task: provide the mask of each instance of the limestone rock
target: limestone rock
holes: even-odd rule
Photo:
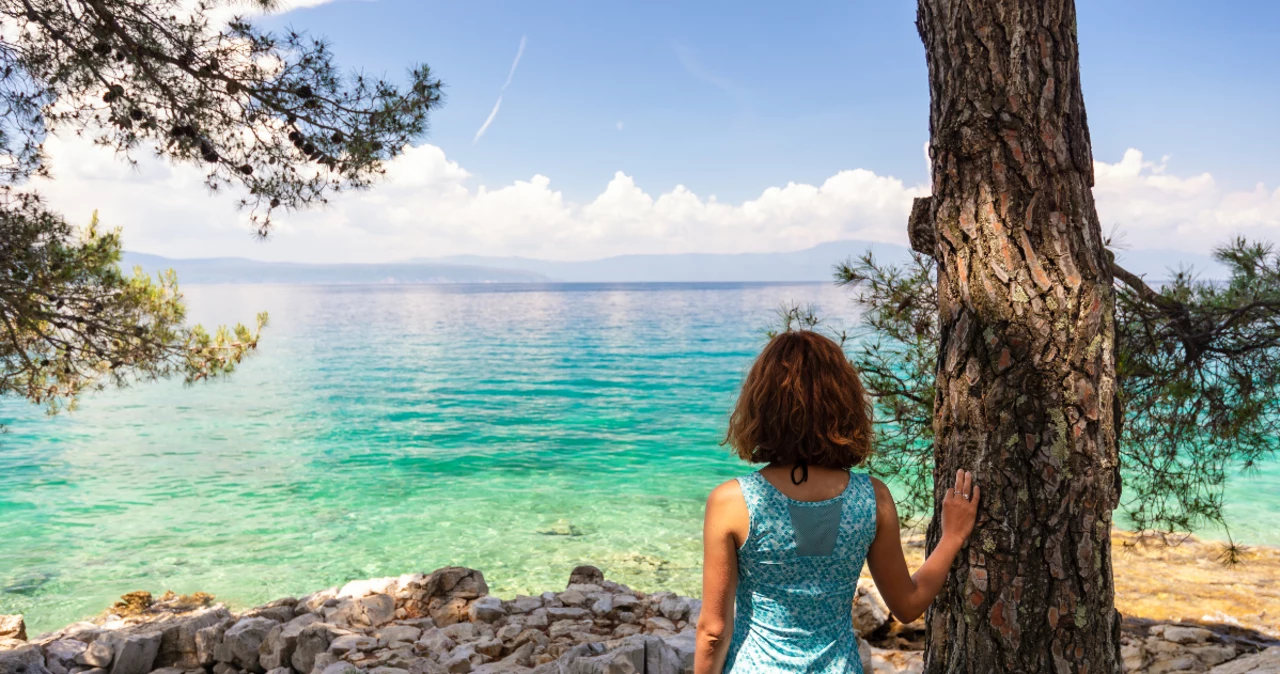
[[[430,616],[438,626],[442,627],[468,619],[468,608],[473,600],[488,594],[488,587],[480,571],[463,567],[446,567],[435,571],[423,579],[410,582],[402,594],[407,615],[412,618]]]
[[[868,674],[917,674],[921,674],[924,668],[923,651],[903,651],[883,649],[872,647],[871,652],[872,670],[866,670]]]
[[[155,661],[160,649],[162,634],[158,632],[142,632],[133,634],[109,633],[100,637],[95,643],[106,642],[112,649],[110,674],[147,674],[153,670]]]
[[[558,594],[557,597],[563,606],[576,607],[580,607],[587,603],[587,596],[578,590],[570,589]]]
[[[441,628],[441,632],[450,639],[459,642],[469,641],[478,637],[478,631],[473,623],[455,623]]]
[[[1177,625],[1156,625],[1151,628],[1150,634],[1161,637],[1166,641],[1182,644],[1206,643],[1213,639],[1213,632],[1202,628]]]
[[[487,596],[483,596],[474,600],[470,605],[468,609],[468,615],[471,621],[478,622],[493,623],[507,614],[499,597]]]
[[[224,644],[234,657],[234,662],[250,672],[264,672],[260,662],[260,647],[270,633],[279,623],[268,618],[262,617],[249,617],[240,620],[227,630],[224,636]]]
[[[297,637],[294,651],[290,659],[293,669],[300,673],[310,673],[315,666],[317,657],[326,652],[331,641],[344,633],[335,626],[330,624],[317,622],[306,626],[300,631]]]
[[[518,595],[516,598],[507,603],[507,608],[510,614],[521,614],[528,613],[542,607],[542,600],[537,597],[533,597]]]
[[[259,617],[266,618],[278,623],[284,623],[293,619],[296,615],[294,606],[286,605],[277,605],[275,606],[266,606],[253,608],[243,613],[241,617]]]
[[[390,644],[394,642],[407,642],[411,643],[416,641],[421,637],[423,630],[417,627],[410,625],[389,625],[373,632],[373,635],[385,643]]]
[[[589,611],[585,609],[577,607],[569,607],[555,607],[546,609],[549,620],[553,621],[569,619],[580,619],[590,614]]]
[[[399,579],[392,577],[351,581],[342,587],[337,593],[337,598],[351,598],[356,599],[375,594],[384,594],[394,596],[399,588]]]
[[[387,666],[381,666],[369,670],[368,674],[409,674],[409,670],[405,669]]]
[[[612,600],[614,607],[619,610],[631,610],[639,606],[641,602],[637,597],[630,595],[623,594],[621,595],[614,596]]]
[[[1273,646],[1261,652],[1239,658],[1213,668],[1207,674],[1280,674],[1280,646]],[[2,668],[0,668],[0,674],[3,674]]]
[[[80,665],[96,668],[104,668],[110,665],[113,653],[111,646],[104,641],[95,641],[92,643],[88,644],[85,650],[76,655],[75,662]]]
[[[693,667],[696,648],[696,630],[692,628],[686,628],[676,635],[671,637],[667,637],[663,640],[674,650],[679,660],[681,672],[691,672]]]
[[[891,613],[871,579],[859,578],[853,608],[853,618],[854,628],[859,637],[865,637],[875,632],[891,621]]]
[[[659,630],[663,630],[674,633],[676,630],[674,623],[663,617],[659,616],[655,616],[644,621],[643,625],[645,629],[650,631]]]
[[[662,599],[658,607],[658,611],[665,617],[673,622],[683,620],[688,617],[690,607],[687,599],[674,595]]]
[[[443,654],[451,651],[457,646],[456,641],[444,633],[442,629],[438,628],[430,628],[422,633],[421,637],[416,641],[415,648],[420,652]]]
[[[260,645],[259,650],[260,666],[266,670],[271,670],[290,667],[293,654],[296,648],[298,637],[306,627],[321,620],[318,615],[311,613],[305,613],[288,622],[274,626]]]
[[[218,661],[217,655],[222,648],[222,642],[227,626],[223,622],[196,631],[195,637],[196,653],[196,659],[201,667],[209,667]]]
[[[326,610],[326,621],[341,626],[359,629],[382,626],[393,620],[396,608],[394,598],[385,594],[374,594],[355,599],[341,600],[338,606]]]
[[[199,668],[204,664],[199,657],[200,653],[197,641],[197,634],[202,630],[222,623],[232,617],[225,607],[218,606],[180,615],[166,621],[155,624],[162,634],[160,649],[155,664],[157,668],[174,667],[186,670]]]
[[[66,674],[77,665],[76,658],[87,649],[88,645],[80,641],[69,639],[60,639],[48,643],[44,647],[44,653],[47,667],[54,674]]]
[[[605,615],[609,613],[613,610],[613,600],[612,595],[604,594],[595,598],[591,603],[590,610],[597,615]]]
[[[31,644],[25,644],[15,648],[0,652],[0,674],[51,674],[45,665],[45,660],[40,648]]]
[[[474,651],[493,659],[498,659],[501,655],[503,648],[503,643],[499,640],[495,638],[489,638],[476,642],[473,646]]]
[[[361,674],[361,670],[355,666],[349,663],[343,661],[339,661],[326,666],[321,672],[321,674]]]
[[[471,670],[473,674],[513,674],[517,672],[526,672],[532,661],[532,653],[534,645],[526,643],[501,660],[479,666]]]
[[[373,637],[356,634],[340,635],[332,640],[328,646],[327,651],[341,657],[342,656],[353,651],[362,652],[372,651],[379,647],[379,640]]]
[[[0,639],[14,639],[22,641],[27,641],[27,636],[24,615],[18,615],[0,615]]]

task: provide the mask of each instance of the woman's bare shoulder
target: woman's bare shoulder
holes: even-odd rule
[[[719,485],[712,490],[708,498],[708,508],[721,508],[735,505],[743,503],[744,499],[739,481],[736,479],[731,479]]]

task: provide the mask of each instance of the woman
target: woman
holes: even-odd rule
[[[812,331],[782,332],[770,341],[751,368],[730,421],[726,440],[745,461],[768,464],[752,474],[722,484],[710,494],[705,514],[703,604],[698,624],[695,674],[745,673],[863,673],[851,616],[857,580],[865,560],[884,601],[897,619],[906,624],[920,616],[942,587],[953,560],[973,529],[979,492],[970,473],[960,471],[942,506],[942,539],[915,575],[909,575],[900,542],[900,526],[892,495],[882,482],[865,474],[848,472],[869,456],[872,433],[869,405],[858,375],[836,343]]]

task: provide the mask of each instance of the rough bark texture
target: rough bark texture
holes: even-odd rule
[[[926,49],[931,95],[930,119],[933,196],[916,202],[909,225],[912,246],[938,259],[939,312],[942,328],[935,407],[936,455],[935,486],[938,503],[958,468],[973,469],[983,491],[978,526],[928,616],[926,672],[1085,672],[1097,674],[1121,671],[1110,553],[1111,514],[1119,497],[1116,447],[1112,275],[1092,197],[1092,156],[1080,83],[1075,9],[1072,0],[919,0],[917,26]],[[931,549],[940,534],[937,516],[928,534]]]

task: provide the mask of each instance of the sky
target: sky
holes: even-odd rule
[[[795,251],[830,240],[859,239],[905,244],[910,199],[928,193],[928,92],[923,49],[915,30],[913,1],[687,3],[652,0],[642,3],[383,0],[293,0],[286,12],[256,19],[266,27],[300,29],[329,39],[340,64],[397,78],[409,64],[426,63],[445,81],[446,104],[432,117],[429,135],[389,166],[388,179],[369,192],[341,195],[326,208],[278,217],[275,235],[259,242],[228,196],[206,194],[197,169],[145,160],[133,169],[71,137],[51,137],[47,145],[56,180],[39,187],[72,222],[86,221],[96,207],[104,224],[122,227],[126,249],[175,257],[231,256],[267,260],[372,262],[463,254],[589,259],[628,253]],[[1280,2],[1242,0],[1225,3],[1179,0],[1077,0],[1082,79],[1094,151],[1097,201],[1105,232],[1130,249],[1202,253],[1236,233],[1280,241],[1280,15]]]

